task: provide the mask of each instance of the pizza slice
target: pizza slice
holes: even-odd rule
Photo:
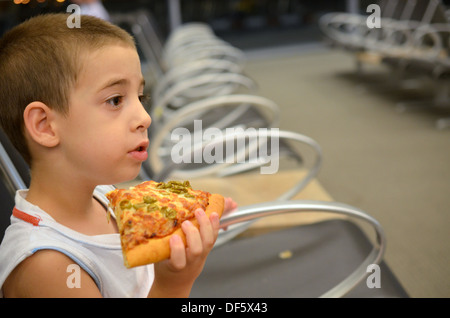
[[[224,199],[221,195],[193,189],[188,181],[181,182],[177,181],[160,182],[146,181],[138,185],[127,189],[116,189],[106,194],[110,206],[114,212],[119,231],[125,266],[129,268],[157,262],[169,258],[170,254],[170,248],[169,243],[170,237],[176,234],[180,236],[186,245],[185,235],[181,228],[182,221],[190,220],[195,226],[199,227],[194,214],[197,208],[202,208],[208,216],[215,211],[221,217],[224,207]]]

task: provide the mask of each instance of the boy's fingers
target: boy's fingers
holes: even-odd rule
[[[177,235],[172,236],[170,240],[171,254],[170,259],[173,266],[178,269],[184,267],[191,258],[202,255],[205,251],[209,251],[213,246],[217,238],[219,227],[219,217],[217,213],[212,213],[209,218],[202,209],[196,209],[196,219],[199,224],[200,230],[188,220],[184,221],[182,224],[182,229],[186,238],[186,248],[180,237]]]
[[[213,231],[213,234],[214,236],[212,244],[214,245],[214,244],[217,239],[220,227],[220,218],[218,214],[219,213],[213,212],[209,217]]]
[[[219,227],[219,219],[218,214],[214,212],[208,217],[202,209],[198,209],[196,212],[196,217],[198,222],[200,226],[200,233],[204,248],[211,249],[215,242],[217,238]]]
[[[226,197],[224,203],[224,212],[223,212],[225,215],[233,211],[237,208],[237,204],[232,198],[228,197]]]
[[[184,234],[185,232],[187,247],[188,251],[190,255],[199,255],[203,252],[203,248],[202,239],[199,231],[191,222],[187,220],[182,223],[182,227]]]
[[[218,232],[218,231],[220,227],[220,219],[218,213],[214,212],[210,215],[210,217],[211,223],[213,227],[214,230]]]
[[[184,243],[179,235],[173,235],[170,239],[170,247],[171,251],[170,260],[171,265],[176,269],[181,269],[185,266],[187,261],[186,259],[186,255]]]

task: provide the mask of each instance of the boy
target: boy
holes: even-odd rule
[[[105,193],[110,187],[97,185],[114,184],[135,178],[147,156],[148,138],[146,132],[152,120],[141,104],[144,87],[139,58],[132,38],[122,29],[94,17],[81,16],[81,28],[67,28],[66,14],[52,14],[32,18],[5,34],[0,43],[0,108],[2,128],[30,166],[31,182],[29,189],[18,191],[11,224],[6,233],[0,251],[0,297],[187,297],[218,235],[219,219],[215,212],[209,219],[201,209],[196,211],[200,231],[187,221],[182,224],[188,243],[186,249],[178,236],[171,238],[171,259],[156,264],[126,270],[123,264],[116,222],[107,222]],[[72,273],[80,273],[76,284],[71,279]]]

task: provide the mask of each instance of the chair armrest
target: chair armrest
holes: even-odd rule
[[[149,152],[149,161],[155,173],[166,175],[163,170],[170,171],[176,170],[176,165],[171,165],[163,162],[160,155],[165,139],[167,139],[173,129],[179,127],[183,127],[183,123],[187,120],[192,122],[196,119],[200,119],[202,114],[223,106],[238,105],[235,110],[229,111],[226,117],[230,116],[231,120],[235,111],[240,111],[240,107],[253,107],[266,116],[271,125],[276,125],[279,119],[279,108],[277,104],[266,98],[259,96],[240,94],[230,95],[212,97],[194,102],[176,111],[173,115],[166,123],[160,124],[155,131],[156,135],[153,136]],[[190,178],[201,175],[209,175],[223,168],[224,164],[214,164],[201,169],[196,169],[196,171],[191,173],[178,171],[180,177]],[[206,144],[200,139],[200,143],[191,148],[191,153],[201,150]],[[229,138],[236,138],[236,136],[229,135],[223,139],[217,139],[213,142],[220,143],[225,142]],[[201,127],[204,129],[208,127]]]
[[[255,90],[257,86],[255,82],[250,78],[242,74],[232,73],[224,73],[222,74],[205,74],[183,81],[179,82],[174,85],[164,94],[160,100],[156,101],[152,108],[152,117],[157,122],[162,118],[171,100],[180,95],[184,91],[194,89],[200,90],[198,98],[203,94],[203,98],[206,97],[211,96],[211,92],[206,90],[201,92],[201,88],[212,84],[219,85],[223,85],[223,90],[219,91],[220,95],[232,93],[233,87],[238,86],[245,87],[251,90]],[[218,94],[216,90],[215,94]]]
[[[158,78],[152,93],[152,99],[156,101],[159,100],[168,89],[180,81],[188,80],[192,78],[200,75],[213,73],[217,74],[224,73],[243,73],[243,66],[227,60],[213,59],[203,59],[198,61],[194,61],[168,70],[165,74]]]
[[[414,49],[413,53],[415,57],[418,57],[424,59],[433,60],[438,61],[436,60],[448,59],[448,55],[447,52],[450,45],[449,39],[450,37],[450,25],[446,24],[426,24],[418,27],[414,33],[414,44],[413,42]],[[445,37],[447,38],[445,43]],[[431,40],[431,44],[429,44],[430,40]],[[426,40],[428,43],[425,43]]]
[[[317,142],[309,137],[298,133],[286,131],[262,129],[263,130],[250,130],[243,133],[238,131],[227,133],[220,137],[218,136],[212,140],[199,143],[190,149],[190,153],[185,155],[189,156],[198,151],[202,152],[206,146],[213,147],[217,145],[226,145],[229,141],[233,142],[240,139],[245,141],[246,138],[256,140],[256,143],[250,145],[245,149],[239,151],[246,151],[245,155],[251,152],[260,155],[254,163],[241,163],[237,165],[229,162],[215,163],[200,168],[187,171],[182,170],[183,165],[167,164],[163,167],[157,166],[163,164],[157,154],[157,147],[160,146],[162,134],[153,141],[153,148],[150,149],[150,160],[157,174],[158,180],[167,178],[169,175],[182,179],[191,179],[216,174],[221,176],[233,174],[263,166],[268,162],[265,157],[261,159],[261,137],[268,143],[269,138],[276,138],[277,145],[279,145],[279,139],[296,142],[309,147],[312,151],[314,155],[314,159],[306,174],[293,186],[278,197],[277,200],[288,200],[294,197],[303,189],[308,185],[310,181],[316,177],[320,170],[322,162],[322,152],[321,148]],[[238,156],[242,155],[242,153],[238,153]],[[274,153],[276,157],[279,153]],[[303,157],[300,152],[299,156]],[[243,169],[241,165],[245,165]]]
[[[379,222],[367,213],[359,209],[352,206],[336,202],[332,202],[292,200],[293,201],[277,201],[247,206],[240,208],[235,213],[223,217],[220,223],[221,227],[228,227],[227,231],[220,232],[216,246],[223,244],[242,232],[254,221],[259,218],[285,213],[325,212],[328,213],[334,213],[359,220],[369,224],[374,230],[376,237],[371,251],[362,263],[350,274],[345,279],[322,295],[321,297],[331,298],[344,296],[362,281],[367,275],[368,266],[374,264],[379,264],[383,257],[386,247],[386,239],[384,231]]]
[[[0,170],[4,175],[7,181],[8,189],[11,193],[12,197],[14,197],[16,191],[20,189],[26,189],[27,187],[21,176],[17,170],[14,164],[2,144],[0,142]]]

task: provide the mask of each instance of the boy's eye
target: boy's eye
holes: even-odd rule
[[[122,96],[115,96],[111,98],[106,101],[106,102],[115,107],[119,107],[122,102],[123,98]]]

